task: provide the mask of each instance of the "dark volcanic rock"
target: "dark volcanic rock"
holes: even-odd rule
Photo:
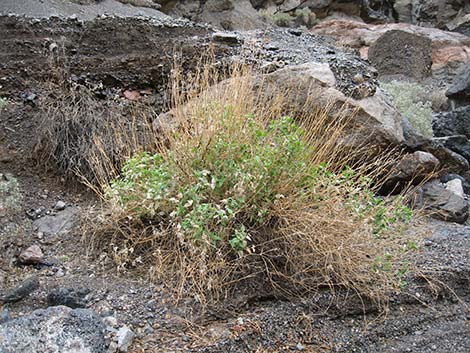
[[[410,78],[421,79],[427,77],[431,73],[432,57],[432,41],[428,38],[403,31],[397,30],[391,30],[382,35],[376,42],[372,44],[369,50],[369,59],[374,67],[378,70],[380,76],[394,76],[398,75]]]
[[[444,112],[436,115],[433,120],[433,129],[435,136],[440,137],[450,136],[455,135],[464,135],[470,139],[470,104],[469,106],[461,107],[456,109],[449,112]]]
[[[450,136],[438,138],[433,139],[442,144],[447,148],[463,157],[470,163],[470,141],[466,136],[462,135],[453,135],[455,136]]]
[[[84,308],[86,305],[86,297],[91,291],[87,288],[77,288],[79,289],[71,288],[56,288],[49,293],[47,297],[47,301],[49,306],[54,306],[63,305],[72,308]]]
[[[22,282],[16,287],[9,291],[2,297],[0,299],[2,301],[5,303],[15,302],[20,300],[27,296],[34,291],[39,288],[39,281],[37,276],[31,276]]]
[[[446,96],[448,97],[460,105],[470,104],[470,66],[467,64],[458,74],[454,80],[453,84],[447,89]],[[467,109],[469,112],[470,108]]]
[[[31,353],[57,352],[66,353],[105,353],[107,348],[104,335],[105,327],[99,316],[90,310],[84,309],[71,309],[64,306],[59,306],[41,310],[36,310],[30,315],[21,317],[17,319],[8,321],[0,326],[0,352]]]

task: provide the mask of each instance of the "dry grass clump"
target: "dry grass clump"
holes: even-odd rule
[[[70,178],[79,177],[90,185],[100,185],[109,182],[119,175],[120,168],[125,161],[138,151],[150,151],[155,150],[156,134],[150,118],[155,114],[152,107],[141,105],[98,99],[92,90],[82,85],[63,82],[59,84],[51,83],[43,90],[47,93],[39,103],[39,118],[41,122],[38,132],[39,140],[35,148],[35,156],[38,163],[47,168],[52,168]]]
[[[171,119],[160,119],[161,134],[154,137],[153,149],[143,152],[141,148],[125,163],[119,177],[102,185],[105,210],[94,216],[89,236],[96,246],[108,246],[120,268],[143,265],[174,289],[176,297],[193,296],[202,302],[220,299],[239,290],[246,290],[252,293],[267,292],[282,296],[302,295],[326,286],[332,288],[343,287],[378,301],[384,299],[390,290],[397,287],[408,265],[405,260],[407,251],[413,248],[401,232],[403,225],[410,220],[411,212],[400,197],[388,200],[376,197],[373,191],[382,184],[380,178],[394,160],[389,157],[363,158],[364,150],[347,148],[342,143],[351,116],[339,113],[332,116],[327,109],[316,109],[313,100],[301,109],[295,106],[295,121],[289,117],[288,91],[264,96],[264,83],[244,69],[236,68],[230,74],[230,79],[214,86],[220,78],[207,66],[194,75],[181,78],[176,70],[173,82]]]

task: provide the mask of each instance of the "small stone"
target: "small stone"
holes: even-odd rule
[[[241,41],[240,37],[236,34],[235,33],[221,32],[215,32],[212,37],[214,41],[219,42],[230,44],[237,44]]]
[[[112,328],[116,328],[118,324],[117,321],[117,319],[113,316],[108,316],[104,318],[103,321],[106,325],[112,327]]]
[[[115,342],[111,342],[109,345],[107,352],[108,353],[113,353],[117,352],[118,348],[118,344]]]
[[[32,265],[41,263],[43,260],[44,255],[41,249],[38,245],[32,245],[26,249],[21,252],[18,258],[20,262],[21,263],[27,265]]]
[[[446,189],[458,196],[463,197],[464,197],[464,192],[462,182],[460,179],[456,178],[452,180],[451,180],[446,183]]]
[[[128,326],[124,326],[119,329],[119,330],[117,334],[117,347],[119,352],[127,352],[135,336],[134,332],[127,327]]]
[[[0,324],[2,324],[6,322],[11,320],[11,317],[9,312],[8,309],[4,308],[0,313]]]
[[[54,206],[54,209],[57,211],[61,211],[65,209],[66,207],[66,205],[64,201],[59,200],[59,202],[58,200]]]
[[[303,345],[299,342],[296,347],[297,350],[299,351],[303,351],[305,349],[304,345]]]
[[[363,76],[364,75],[357,73],[359,74],[354,75],[353,77],[353,81],[358,84],[363,83],[365,80]]]

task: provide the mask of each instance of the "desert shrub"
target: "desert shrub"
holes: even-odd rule
[[[106,207],[102,213],[94,214],[88,235],[96,246],[107,244],[121,269],[142,264],[176,291],[176,297],[193,296],[200,301],[220,299],[242,288],[252,293],[267,291],[282,295],[299,295],[313,291],[323,286],[344,287],[378,300],[397,284],[397,275],[403,262],[407,237],[402,237],[401,226],[410,220],[410,212],[401,198],[381,199],[374,195],[378,172],[382,168],[378,159],[373,159],[374,166],[357,164],[359,152],[340,145],[348,118],[309,106],[294,120],[288,117],[283,91],[268,97],[252,93],[262,85],[245,72],[234,72],[230,79],[208,89],[206,82],[211,73],[207,71],[195,78],[189,86],[198,87],[195,94],[181,94],[181,89],[173,92],[176,104],[171,112],[174,122],[171,127],[163,128],[165,144],[159,146],[156,152],[139,152],[127,160],[119,177],[103,186]]]
[[[295,18],[290,15],[290,14],[283,12],[277,12],[272,16],[272,20],[274,23],[275,24],[280,27],[290,27],[292,24]]]
[[[303,8],[299,8],[295,10],[295,16],[297,20],[297,22],[309,28],[313,27],[317,22],[316,16],[314,12],[313,12],[307,7]]]
[[[383,83],[382,85],[387,92],[392,96],[395,104],[401,114],[408,119],[410,123],[418,132],[424,136],[429,137],[433,137],[432,122],[432,101],[427,91],[420,85],[416,83],[393,81],[389,83]]]

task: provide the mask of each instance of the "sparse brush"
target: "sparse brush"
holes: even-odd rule
[[[393,81],[388,83],[382,83],[382,85],[387,92],[392,96],[395,104],[401,114],[408,119],[411,125],[421,134],[426,137],[433,137],[432,120],[432,104],[444,104],[438,102],[439,95],[435,92],[429,92],[417,83]]]
[[[391,155],[364,158],[364,149],[352,149],[341,143],[346,135],[345,129],[353,118],[347,108],[332,115],[330,110],[316,108],[313,100],[302,107],[289,108],[289,92],[279,92],[244,68],[234,68],[227,81],[214,85],[221,77],[207,65],[193,75],[182,78],[176,69],[173,83],[172,110],[159,124],[161,133],[151,150],[134,149],[136,153],[124,164],[119,177],[102,185],[105,210],[92,216],[94,222],[88,222],[87,237],[97,246],[108,246],[121,268],[143,264],[156,276],[173,288],[177,298],[192,296],[203,302],[221,299],[241,289],[253,294],[267,292],[282,296],[303,295],[324,286],[346,288],[380,302],[388,292],[398,286],[408,250],[406,246],[408,239],[402,235],[403,225],[410,221],[411,213],[400,196],[390,200],[375,197],[374,193],[387,169],[394,161]]]
[[[38,133],[39,140],[35,148],[35,157],[39,164],[47,168],[52,168],[70,178],[79,177],[90,186],[97,186],[107,183],[119,175],[120,168],[125,161],[138,151],[150,151],[155,150],[155,132],[150,117],[155,115],[152,107],[144,106],[120,104],[116,102],[97,99],[92,91],[84,86],[63,84],[51,84],[45,88],[46,94],[39,103],[39,118],[41,122]]]

